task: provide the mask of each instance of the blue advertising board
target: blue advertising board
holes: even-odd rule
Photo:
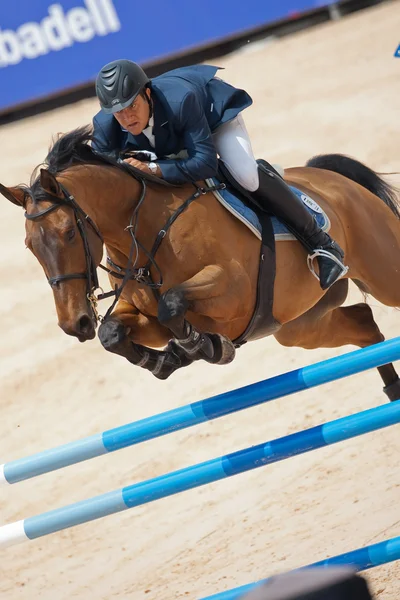
[[[99,69],[106,63],[117,58],[128,58],[142,64],[169,57],[179,52],[184,52],[202,45],[209,44],[250,29],[328,4],[329,0],[210,0],[153,0],[149,2],[138,2],[132,0],[15,0],[0,2],[0,111],[19,104],[43,98],[93,81]]]

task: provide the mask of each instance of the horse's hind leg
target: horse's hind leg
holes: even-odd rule
[[[384,337],[374,320],[371,308],[365,302],[345,307],[339,306],[346,298],[348,281],[343,280],[331,287],[328,292],[315,306],[302,316],[284,325],[275,335],[278,342],[285,346],[296,346],[308,349],[314,349],[322,347],[331,348],[346,345],[353,345],[364,347],[384,341]],[[400,399],[400,381],[392,363],[378,367],[378,370],[385,385],[384,390],[390,400]]]

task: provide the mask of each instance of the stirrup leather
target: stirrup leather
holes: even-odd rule
[[[313,262],[315,258],[322,257],[328,258],[337,264],[341,269],[341,271],[338,276],[337,280],[343,277],[349,271],[349,267],[344,265],[335,255],[328,251],[321,249],[316,249],[312,254],[307,256],[307,261],[308,267],[310,271],[318,281],[320,280],[319,276],[316,272],[314,268]]]

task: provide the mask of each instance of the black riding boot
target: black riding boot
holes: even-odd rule
[[[258,189],[252,195],[261,207],[273,214],[286,225],[293,234],[303,245],[311,256],[315,255],[318,261],[320,286],[324,290],[328,288],[347,272],[347,267],[343,264],[344,252],[336,242],[325,232],[319,226],[314,218],[301,201],[280,176],[259,163],[259,176],[260,184]]]

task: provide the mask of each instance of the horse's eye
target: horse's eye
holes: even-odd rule
[[[68,241],[72,241],[74,238],[76,233],[75,229],[72,229],[67,232],[67,237]]]

